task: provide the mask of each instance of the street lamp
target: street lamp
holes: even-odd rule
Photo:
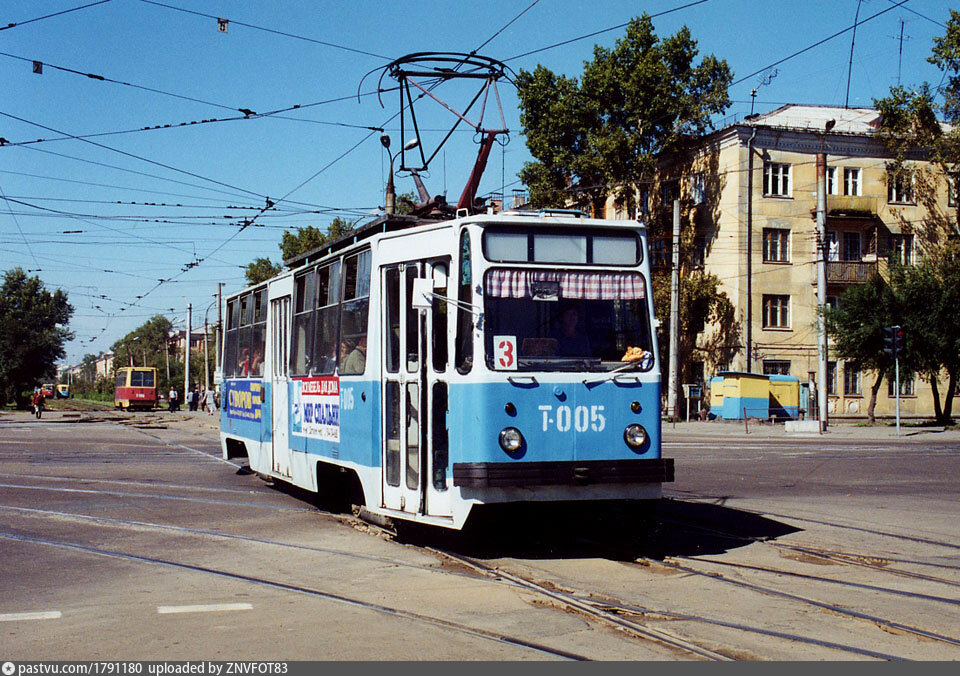
[[[387,150],[388,155],[390,158],[389,172],[385,198],[385,212],[388,216],[395,214],[395,190],[393,177],[395,172],[393,168],[395,159],[404,151],[413,149],[419,146],[419,139],[415,138],[410,140],[395,154],[391,155],[389,150],[391,141],[390,137],[386,134],[382,134],[380,138],[381,143]]]

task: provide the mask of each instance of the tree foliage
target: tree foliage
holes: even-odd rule
[[[312,225],[301,228],[297,228],[296,232],[284,231],[280,244],[283,260],[287,261],[299,255],[317,248],[327,243],[352,232],[356,224],[341,217],[335,217],[325,233]]]
[[[897,324],[899,302],[893,290],[883,277],[877,273],[865,284],[852,286],[845,292],[836,308],[827,307],[824,312],[825,329],[833,341],[832,354],[837,358],[857,363],[863,369],[877,371],[877,378],[872,386],[867,412],[870,422],[874,422],[876,399],[884,377],[893,365],[892,359],[884,352],[883,328]]]
[[[892,155],[891,171],[902,170],[905,160],[913,158],[928,158],[937,172],[933,175],[922,172],[915,186],[918,200],[929,214],[922,225],[928,229],[926,240],[933,247],[947,237],[960,236],[956,209],[952,216],[939,214],[936,197],[938,187],[948,177],[956,179],[960,164],[960,12],[951,10],[945,35],[935,38],[931,56],[926,60],[944,71],[944,83],[938,90],[925,82],[914,88],[892,87],[889,96],[873,101],[882,118],[878,136]],[[943,95],[943,103],[937,104],[937,93]],[[941,119],[953,124],[948,127],[940,123]]]
[[[720,290],[720,279],[715,275],[697,271],[681,278],[679,302],[678,361],[682,372],[679,374],[683,382],[695,382],[690,366],[697,361],[708,361],[714,363],[729,363],[740,348],[741,327],[736,317],[735,308],[726,293]],[[671,274],[667,271],[654,274],[652,286],[656,315],[660,322],[658,337],[661,364],[669,364],[669,327]]]
[[[23,392],[41,383],[42,379],[53,379],[56,361],[65,356],[64,343],[73,337],[67,326],[74,309],[68,302],[67,294],[61,290],[48,292],[38,277],[29,277],[20,267],[6,271],[0,293],[0,405],[10,401],[25,404]]]
[[[879,275],[874,276],[868,284],[852,286],[841,296],[838,309],[826,309],[824,316],[828,333],[833,341],[833,352],[839,358],[857,362],[861,368],[877,371],[877,379],[873,385],[868,414],[872,422],[876,396],[884,376],[891,378],[894,365],[890,357],[884,353],[883,327],[900,326],[905,336],[898,350],[900,374],[918,373],[931,383],[935,417],[940,422],[946,423],[951,420],[953,400],[960,374],[960,324],[956,316],[960,301],[960,249],[953,243],[943,252],[928,256],[915,266],[896,267],[891,274],[889,283]],[[937,381],[944,370],[948,378],[948,386],[942,401]]]
[[[731,103],[726,92],[733,76],[726,62],[708,54],[698,65],[693,65],[699,51],[686,26],[668,38],[657,38],[649,15],[630,20],[624,37],[616,41],[613,50],[595,45],[593,59],[585,63],[581,79],[558,75],[541,65],[532,72],[521,70],[517,79],[521,111],[521,122],[534,162],[526,163],[519,176],[530,190],[531,203],[537,206],[564,206],[572,196],[569,189],[575,183],[577,192],[596,202],[612,191],[636,185],[651,173],[658,156],[683,149],[688,139],[712,130],[711,116],[724,112]]]
[[[269,258],[263,257],[259,257],[247,265],[245,272],[246,279],[249,285],[255,285],[264,282],[282,272],[282,265],[273,263]]]

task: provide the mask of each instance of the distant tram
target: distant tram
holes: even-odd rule
[[[151,410],[157,406],[158,400],[157,394],[158,372],[156,368],[150,367],[121,367],[116,370],[115,397],[115,408],[123,410],[138,409],[144,409]]]
[[[496,504],[626,500],[641,507],[661,498],[661,483],[673,480],[673,460],[661,458],[661,378],[657,355],[645,227],[639,222],[586,219],[570,212],[512,212],[467,216],[465,211],[448,220],[434,221],[398,216],[381,217],[344,238],[287,262],[290,269],[265,283],[228,297],[222,363],[221,441],[223,458],[247,457],[254,472],[313,491],[345,495],[373,515],[461,529],[472,511]]]

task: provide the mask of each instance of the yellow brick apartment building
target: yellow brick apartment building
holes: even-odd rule
[[[944,177],[934,178],[934,199],[919,204],[913,180],[890,173],[890,159],[876,135],[880,115],[874,109],[787,105],[766,114],[752,116],[707,135],[684,160],[662,165],[659,177],[636,192],[639,214],[649,225],[652,263],[657,266],[669,265],[672,228],[668,206],[676,195],[681,198],[685,217],[683,253],[688,266],[699,267],[721,279],[721,286],[735,306],[741,329],[740,340],[720,357],[707,351],[698,352],[682,367],[684,382],[703,379],[723,369],[791,375],[805,382],[815,380],[817,368],[817,298],[816,155],[822,147],[827,156],[827,296],[835,304],[849,286],[864,283],[876,272],[884,274],[891,259],[913,264],[924,251],[923,224],[934,210],[941,216],[955,212],[955,192]],[[832,417],[864,417],[876,374],[829,356],[828,409]],[[901,413],[905,416],[933,416],[929,383],[909,375],[901,378]],[[878,392],[876,416],[893,416],[895,408],[893,384],[885,383]],[[633,217],[611,197],[607,202],[607,213],[626,218]],[[912,169],[933,169],[918,155],[907,162]],[[707,345],[714,327],[706,326],[698,342]]]

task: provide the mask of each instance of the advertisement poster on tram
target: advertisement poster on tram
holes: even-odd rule
[[[227,416],[232,419],[259,422],[261,418],[261,407],[263,395],[262,383],[258,381],[242,380],[228,380],[225,390],[225,407]]]
[[[300,378],[294,381],[292,409],[292,434],[329,441],[339,442],[339,415],[340,409],[339,386],[339,378],[335,377]]]

